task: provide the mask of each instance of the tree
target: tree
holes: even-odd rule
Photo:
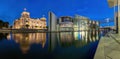
[[[1,19],[0,22],[0,29],[4,28],[2,27],[8,28],[9,26],[9,22],[3,22]]]
[[[0,30],[3,26],[3,22],[4,21],[0,20]]]
[[[4,22],[4,27],[8,28],[9,27],[9,23],[8,22]]]

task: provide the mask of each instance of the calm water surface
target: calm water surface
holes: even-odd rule
[[[99,31],[93,31],[89,32],[87,31],[84,31],[80,32],[67,32],[51,33],[0,33],[0,59],[93,59],[95,53],[100,37],[99,33],[97,32]]]

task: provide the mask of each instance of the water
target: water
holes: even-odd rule
[[[90,32],[86,31],[82,31],[80,32],[67,32],[51,33],[0,33],[0,59],[93,59],[95,53],[100,37],[99,32],[97,31],[92,31]]]

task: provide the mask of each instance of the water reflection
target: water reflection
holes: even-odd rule
[[[31,45],[34,44],[41,44],[42,46],[42,48],[44,48],[46,41],[46,33],[14,33],[13,32],[12,37],[15,41],[15,42],[20,44],[20,49],[21,49],[23,53],[27,53],[30,48]]]
[[[59,33],[59,37],[60,41],[62,47],[69,47],[73,45],[76,46],[78,46],[79,43],[80,48],[83,44],[83,47],[86,43],[87,44],[91,42],[94,42],[99,39],[100,39],[99,34],[99,32],[94,30],[95,31],[88,31],[74,32],[63,32]]]
[[[73,32],[61,32],[60,35],[60,42],[62,47],[67,47],[72,46],[73,40],[74,42],[74,37]]]
[[[52,33],[15,33],[9,34],[7,35],[7,39],[13,39],[16,43],[18,43],[23,54],[24,52],[24,54],[28,53],[32,45],[35,44],[40,45],[42,49],[46,46],[47,46],[47,50],[50,51],[52,51],[56,49],[56,47],[66,48],[74,46],[74,47],[79,48],[84,46],[92,42],[94,42],[98,40],[99,38],[100,40],[99,31],[95,31],[95,30],[93,31],[87,31],[73,32],[66,32]],[[12,38],[11,37],[12,35]]]

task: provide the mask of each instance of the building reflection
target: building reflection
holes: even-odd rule
[[[48,33],[48,44],[49,48],[48,46],[49,51],[53,51],[57,45],[59,40],[59,37],[58,39],[56,38],[60,36],[57,34],[59,33]]]
[[[88,30],[90,31],[86,30],[88,31],[73,32],[66,32],[52,33],[47,33],[49,34],[48,37],[48,47],[49,45],[48,49],[51,51],[53,51],[53,50],[57,48],[55,47],[61,47],[65,48],[69,47],[74,46],[77,48],[79,48],[89,44],[93,42],[95,42],[99,40],[100,38],[100,37],[99,33],[100,35],[99,31],[95,30]]]
[[[16,33],[8,34],[6,38],[9,39],[14,39],[14,41],[20,45],[20,48],[21,50],[24,54],[28,52],[32,44],[40,44],[42,48],[44,48],[46,43],[46,41],[48,45],[46,45],[49,51],[54,51],[54,49],[56,49],[58,47],[66,48],[74,46],[74,47],[79,48],[89,44],[93,42],[95,42],[99,40],[100,38],[99,31],[93,30],[91,30],[87,31],[89,30],[85,31],[73,32],[61,32],[57,33],[51,32],[53,33],[47,33],[47,34],[45,33]],[[48,36],[46,35],[48,34]]]
[[[12,33],[12,37],[15,41],[15,42],[20,44],[20,49],[21,49],[23,53],[27,53],[30,48],[31,45],[34,44],[41,44],[42,46],[42,48],[44,48],[46,41],[46,33],[14,33],[13,35]]]
[[[59,33],[60,42],[59,40],[60,44],[60,46],[63,47],[69,47],[75,45],[73,46],[80,47],[85,46],[85,45],[90,43],[93,42],[97,41],[99,38],[99,31],[93,30],[92,31],[88,31],[74,32],[63,32]]]
[[[60,35],[60,42],[62,43],[60,43],[62,47],[66,47],[71,46],[74,40],[73,32],[61,32]]]

